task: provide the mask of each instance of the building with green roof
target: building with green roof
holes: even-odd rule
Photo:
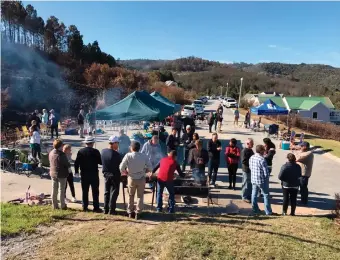
[[[316,105],[317,102],[320,102],[328,108],[331,109],[335,109],[335,108],[331,101],[328,97],[319,97],[312,96],[308,97],[284,97],[284,99],[286,103],[287,109],[291,110],[295,110],[308,109]],[[300,106],[304,105],[303,106],[303,107]]]

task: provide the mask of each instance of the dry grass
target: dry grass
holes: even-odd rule
[[[123,217],[109,217],[90,215],[79,217],[75,221],[69,220],[73,228],[57,235],[52,240],[45,242],[42,248],[37,252],[41,259],[159,259],[290,259],[340,259],[340,234],[331,220],[324,218],[292,217],[273,217],[247,218],[243,216],[214,217],[207,217],[203,216],[192,218],[182,214],[177,214],[170,218],[165,215],[157,215],[149,213],[146,217],[153,220],[136,222]],[[75,229],[76,225],[80,228]]]

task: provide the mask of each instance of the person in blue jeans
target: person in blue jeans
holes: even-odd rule
[[[179,165],[176,160],[177,158],[177,151],[173,150],[168,153],[168,156],[160,160],[160,161],[152,171],[153,175],[159,168],[159,171],[157,177],[157,212],[162,212],[163,204],[163,194],[164,188],[168,188],[167,189],[169,193],[168,206],[168,212],[173,214],[175,210],[175,206],[174,181],[174,174],[176,170],[180,176],[185,177]]]
[[[256,145],[256,154],[251,157],[249,161],[249,166],[251,173],[252,192],[251,201],[252,205],[252,209],[255,214],[259,214],[260,212],[257,201],[257,196],[259,191],[261,191],[264,197],[265,211],[266,215],[273,215],[270,202],[269,187],[269,177],[270,175],[266,161],[264,157],[265,149],[264,145]]]
[[[251,201],[252,186],[251,179],[251,172],[249,166],[249,162],[250,158],[254,155],[254,153],[252,149],[254,145],[254,142],[252,138],[248,138],[246,141],[246,147],[242,150],[241,154],[242,170],[243,174],[242,181],[242,190],[241,194],[242,200],[248,203],[252,202]]]

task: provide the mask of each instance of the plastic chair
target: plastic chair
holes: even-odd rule
[[[4,171],[11,171],[9,172],[15,171],[15,166],[16,152],[13,148],[12,150],[8,149],[2,149],[0,154],[1,162],[1,167],[2,167]]]
[[[24,138],[27,138],[25,137],[29,138],[30,135],[28,130],[27,127],[28,126],[22,126],[22,129]]]

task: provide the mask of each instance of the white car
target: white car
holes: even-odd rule
[[[182,110],[181,112],[181,116],[188,117],[194,117],[195,113],[195,107],[191,105],[185,105]]]
[[[202,101],[200,100],[195,100],[192,105],[196,108],[195,109],[196,115],[204,113],[204,106]]]
[[[225,107],[230,108],[236,108],[237,106],[237,101],[235,99],[231,98],[227,98],[226,100],[225,98],[224,105]]]

